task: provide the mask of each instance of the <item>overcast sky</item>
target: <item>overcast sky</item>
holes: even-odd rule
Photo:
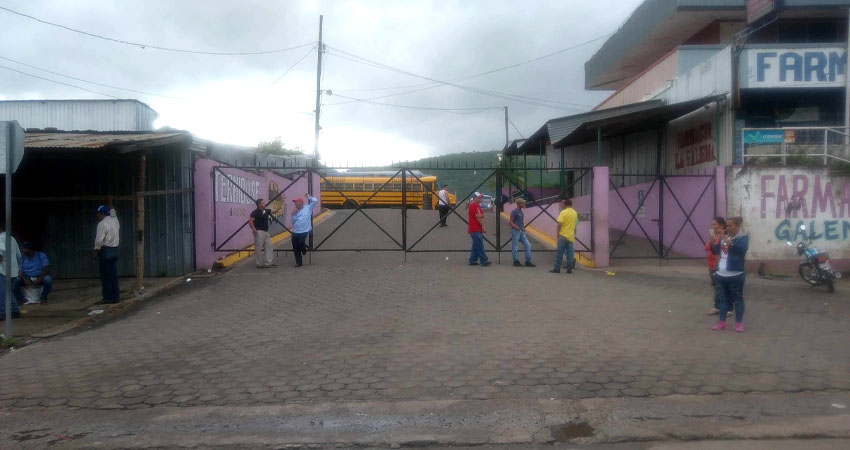
[[[382,163],[455,152],[497,149],[504,145],[504,122],[502,109],[457,112],[409,109],[349,101],[346,97],[365,99],[429,87],[427,80],[350,61],[351,55],[437,80],[450,81],[541,56],[614,32],[641,0],[556,0],[548,1],[484,0],[384,1],[156,0],[8,0],[0,5],[41,19],[117,39],[160,46],[217,52],[249,52],[293,47],[318,40],[318,15],[324,14],[324,39],[329,48],[324,58],[323,88],[334,92],[323,96],[320,154],[325,162]],[[138,98],[160,113],[157,125],[186,129],[201,137],[225,143],[251,145],[280,136],[287,146],[312,151],[315,101],[316,48],[309,46],[282,53],[248,56],[197,55],[138,48],[89,37],[0,11],[1,57],[81,79],[178,98],[171,99],[113,89],[64,78],[0,59],[0,65],[123,98]],[[458,83],[477,88],[580,105],[595,105],[610,92],[585,92],[583,64],[605,41],[599,41],[522,66]],[[444,85],[418,92],[372,100],[400,105],[437,108],[509,107],[511,119],[526,137],[548,120],[590,108],[553,102],[554,108],[509,101]],[[0,69],[0,99],[109,98]],[[302,61],[277,83],[271,84],[298,61]],[[510,139],[521,137],[511,127]]]

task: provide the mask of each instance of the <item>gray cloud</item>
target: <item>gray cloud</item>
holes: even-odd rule
[[[41,18],[112,37],[158,45],[210,51],[249,51],[293,46],[317,40],[318,14],[325,14],[325,41],[333,48],[422,75],[447,80],[526,60],[615,31],[640,0],[548,1],[519,2],[506,0],[450,1],[261,1],[77,0],[5,1],[4,6]],[[315,87],[315,52],[275,86],[264,88],[306,53],[308,48],[272,55],[233,57],[179,54],[131,47],[82,36],[0,11],[2,41],[15,43],[0,50],[2,56],[76,77],[140,90],[196,99],[191,102],[173,101],[74,82],[6,62],[0,64],[124,98],[137,98],[158,109],[167,125],[186,128],[202,136],[247,145],[279,135],[290,144],[312,149],[312,117]],[[352,148],[369,151],[363,140],[371,136],[388,138],[382,142],[409,142],[431,154],[499,148],[504,139],[501,111],[472,114],[408,110],[361,103],[331,106],[344,100],[338,96],[324,96],[323,135],[332,135],[334,130],[360,130],[351,140]],[[524,66],[463,82],[471,86],[521,95],[591,105],[598,103],[607,93],[583,91],[583,64],[600,45],[602,41]],[[506,101],[445,86],[420,92],[375,101],[440,108],[462,108],[509,105],[513,121],[526,136],[550,118],[572,114],[565,111]],[[396,91],[344,91],[424,83],[428,81],[351,62],[334,55],[333,49],[327,57],[323,86],[345,96],[366,98]],[[85,92],[0,70],[0,95],[4,98],[103,98]],[[340,146],[346,137],[337,135],[326,144]]]

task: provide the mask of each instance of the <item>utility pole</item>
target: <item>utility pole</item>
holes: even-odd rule
[[[509,130],[508,126],[509,126],[508,106],[504,106],[505,128],[505,147],[506,151],[509,146]]]
[[[323,27],[323,15],[320,15],[319,24],[318,55],[317,65],[316,92],[315,124],[314,149],[313,160],[312,164],[308,165],[307,173],[308,191],[308,195],[312,197],[314,195],[313,188],[313,171],[318,169],[318,151],[320,127],[321,105],[321,96],[322,56],[324,51],[324,47],[322,35]],[[312,258],[314,242],[314,235],[312,229],[313,217],[311,214],[311,230],[308,237],[309,255],[309,262],[312,263]]]
[[[318,159],[318,147],[320,127],[321,103],[321,96],[322,56],[324,49],[322,34],[323,28],[323,15],[320,15],[319,26],[318,53],[317,73],[316,86],[317,84],[316,93],[315,124],[314,159]]]

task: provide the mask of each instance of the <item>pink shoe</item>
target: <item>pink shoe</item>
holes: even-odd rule
[[[711,330],[715,331],[719,331],[724,330],[727,328],[726,322],[724,321],[719,321],[718,323],[711,328]]]
[[[743,323],[741,322],[737,322],[735,326],[735,331],[738,332],[743,332],[744,330]]]

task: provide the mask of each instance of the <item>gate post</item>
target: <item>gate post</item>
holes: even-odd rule
[[[495,211],[494,215],[496,219],[496,241],[497,261],[499,265],[501,262],[501,253],[502,249],[501,236],[501,213],[504,207],[502,200],[502,166],[500,162],[496,170],[495,178],[496,188]]]
[[[598,268],[608,267],[610,262],[609,259],[609,248],[610,244],[608,218],[609,218],[609,178],[610,174],[608,166],[593,167],[592,188],[592,203],[591,210],[592,220],[593,258],[594,266]]]
[[[401,183],[402,181],[402,244],[404,256],[404,262],[406,262],[407,250],[407,210],[408,206],[407,201],[407,169],[403,167],[401,171],[402,175]],[[424,199],[424,193],[423,195],[423,201]],[[424,203],[423,208],[424,210]],[[424,190],[424,184],[423,187]]]

